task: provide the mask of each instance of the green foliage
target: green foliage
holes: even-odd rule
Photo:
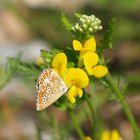
[[[51,62],[54,57],[56,54],[61,52],[61,51],[55,48],[51,48],[50,50],[41,50],[41,56],[44,60],[44,64],[42,64],[42,67],[45,68],[51,67]]]
[[[65,51],[64,49],[64,53],[66,53],[68,60],[67,68],[68,66],[68,68],[76,66],[77,62],[78,62],[78,58],[76,52],[73,51],[72,47],[68,46],[67,46]]]
[[[103,39],[100,43],[98,49],[97,47],[97,51],[101,56],[104,50],[110,48],[108,49],[112,49],[112,45],[113,35],[116,25],[116,20],[117,19],[113,18],[108,22],[108,26],[103,38]]]
[[[20,54],[19,56],[18,54],[18,56],[14,58],[14,62],[12,58],[8,58],[7,60],[8,60],[7,64],[4,66],[5,65],[1,66],[0,67],[0,78],[1,76],[0,81],[0,89],[4,87],[14,76],[16,71],[16,67],[19,61]]]
[[[103,44],[103,49],[112,48],[112,43],[113,35],[116,25],[116,19],[114,18],[109,21],[107,29],[104,35]]]
[[[108,26],[106,32],[104,33],[104,37],[103,38],[100,42],[97,48],[97,52],[99,55],[101,59],[100,63],[107,63],[106,64],[110,61],[108,60],[105,62],[102,60],[103,51],[106,49],[112,49],[112,46],[113,34],[115,30],[116,24],[116,20],[117,19],[113,18],[108,22]]]
[[[63,12],[62,11],[60,18],[60,20],[62,24],[68,31],[72,31],[72,29],[73,25]]]
[[[17,74],[22,74],[20,75],[27,76],[25,77],[33,80],[37,80],[40,73],[41,69],[34,64],[33,63],[29,63],[21,61],[20,60],[16,67],[17,69]],[[14,62],[14,57],[13,60]]]
[[[7,64],[5,66],[1,66],[0,69],[0,78],[1,76],[0,83],[0,88],[2,88],[11,80],[12,80],[15,75],[18,74],[26,76],[26,78],[32,79],[33,80],[37,80],[38,76],[40,73],[41,69],[35,65],[36,64],[24,62],[20,60],[21,56],[20,58],[21,55],[16,56],[18,57],[13,58],[11,57],[7,59]]]
[[[15,74],[19,74],[24,76],[25,78],[29,78],[35,81],[37,80],[39,75],[42,70],[51,67],[52,60],[57,53],[61,52],[60,50],[52,48],[48,51],[44,50],[41,50],[41,56],[44,60],[44,64],[37,65],[33,63],[24,62],[20,60],[20,55],[15,58],[9,58],[6,66],[0,68],[0,77],[1,75],[0,88],[1,88],[14,77]],[[99,105],[95,102],[97,102],[95,95],[93,101],[91,97],[88,93],[87,95],[84,89],[84,93],[82,97],[80,98],[76,97],[76,103],[74,104],[70,103],[66,97],[65,95],[60,98],[53,105],[61,110],[65,110],[70,111],[70,115],[77,130],[81,139],[83,139],[84,135],[78,123],[77,124],[77,119],[72,111],[73,110],[78,106],[78,107],[85,101],[86,101],[91,113],[93,123],[92,126],[93,139],[96,139],[98,134],[99,126],[98,121],[99,123],[98,115]],[[66,16],[62,12],[61,17],[61,22],[68,31],[73,32],[77,39],[81,40],[81,42],[83,42],[94,34],[97,30],[102,30],[101,21],[93,15],[89,16],[85,15],[76,14],[77,19],[78,17],[78,21],[73,27],[73,25]],[[124,96],[126,92],[127,86],[123,80],[122,84],[122,79],[120,80],[113,79],[111,75],[108,72],[108,75],[100,80],[102,84],[103,84],[113,91],[112,92],[110,96],[110,97],[115,100],[119,101],[123,108],[131,124],[136,135],[140,138],[139,134],[139,130],[127,103],[125,100]],[[112,47],[112,43],[113,35],[116,23],[116,19],[114,18],[109,21],[107,30],[105,33],[102,41],[97,49],[97,53],[101,56],[100,64],[105,64],[105,66],[107,62],[104,59],[102,54],[105,49],[111,49]],[[72,47],[68,47],[64,50],[68,58],[68,64],[67,68],[75,67],[75,68],[79,67],[77,66],[79,54],[75,52],[70,48]],[[59,130],[58,124],[54,123],[53,125],[55,126],[55,130],[58,130],[58,131],[54,131],[54,138],[59,140],[59,136],[62,140],[63,139],[65,132],[59,135]],[[77,89],[73,95],[75,97],[78,92],[79,87],[78,83],[73,80],[72,85],[74,83]],[[94,82],[89,81],[91,85],[92,83],[92,87],[89,88],[89,92],[94,93]],[[37,127],[38,135],[39,139],[41,135],[40,132],[41,132],[39,127]],[[78,80],[82,77],[77,77]],[[94,79],[92,78],[95,82],[96,78]],[[89,78],[91,78],[90,75]],[[92,51],[94,50],[89,50]],[[94,106],[93,104],[94,101]]]
[[[114,83],[116,84],[118,88],[121,92],[122,97],[124,98],[126,98],[124,97],[128,95],[127,91],[128,87],[128,82],[126,81],[125,80],[123,77],[115,76],[112,78],[114,79]],[[114,89],[111,89],[110,86],[109,82],[104,78],[102,79],[100,79],[100,81],[102,84],[103,85],[107,87],[109,89],[110,89],[109,99],[112,100],[118,101],[119,102],[120,101],[119,97],[115,94],[114,93]]]
[[[81,18],[82,16],[83,15],[79,13],[75,13],[75,15],[77,18]]]
[[[68,105],[68,101],[65,95],[64,95],[56,101],[53,105],[61,110],[63,110],[63,111],[67,109]]]

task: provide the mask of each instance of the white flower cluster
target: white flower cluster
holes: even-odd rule
[[[75,32],[79,32],[84,33],[86,32],[93,33],[97,31],[102,29],[101,22],[102,21],[93,15],[89,16],[85,15],[82,15],[81,17],[80,15],[79,22],[75,24],[75,26],[71,29]]]

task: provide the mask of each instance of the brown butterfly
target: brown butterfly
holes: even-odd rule
[[[38,91],[36,106],[37,111],[41,111],[43,110],[49,106],[61,97],[67,90],[67,88],[63,80],[62,79],[53,69],[49,68],[45,70],[43,70],[43,71],[40,75],[38,80],[37,83],[36,87]]]

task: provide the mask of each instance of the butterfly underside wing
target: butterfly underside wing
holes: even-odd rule
[[[58,74],[52,69],[48,68],[49,69],[44,70],[39,77],[36,87],[38,91],[36,106],[36,108],[39,112],[40,111],[48,107],[49,106],[61,97],[67,90],[67,88],[64,82]]]

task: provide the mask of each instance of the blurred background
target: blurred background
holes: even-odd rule
[[[60,48],[64,48],[71,45],[72,37],[71,33],[67,32],[61,24],[59,19],[62,11],[65,12],[70,19],[75,22],[74,12],[78,12],[90,15],[93,14],[102,20],[103,30],[96,34],[97,42],[101,39],[103,34],[106,29],[107,25],[109,19],[116,17],[117,21],[116,29],[114,35],[113,43],[114,49],[105,52],[106,59],[110,59],[109,68],[112,73],[116,76],[122,76],[121,82],[128,83],[127,95],[128,93],[127,100],[133,112],[139,126],[140,126],[140,47],[140,0],[119,0],[115,1],[109,0],[73,0],[69,1],[63,0],[0,0],[0,62],[1,66],[6,64],[6,58],[9,56],[15,56],[20,52],[22,52],[22,60],[35,63],[40,54],[40,49],[48,49],[53,47]],[[39,140],[41,134],[42,140],[61,140],[63,139],[78,140],[78,137],[74,129],[71,128],[68,123],[69,119],[67,112],[61,111],[52,106],[43,112],[37,113],[35,109],[36,91],[34,82],[17,76],[2,89],[0,91],[0,140]],[[122,136],[123,140],[133,140],[133,135],[132,130],[119,104],[111,100],[107,103],[105,98],[100,101],[100,114],[103,119],[105,129],[118,129]],[[90,123],[84,114],[80,119],[81,126],[87,135],[90,134]],[[96,89],[99,95],[107,91],[103,89],[97,84]],[[82,109],[75,110],[79,116],[84,113]],[[66,126],[68,126],[66,131]],[[89,119],[90,115],[88,115]]]

